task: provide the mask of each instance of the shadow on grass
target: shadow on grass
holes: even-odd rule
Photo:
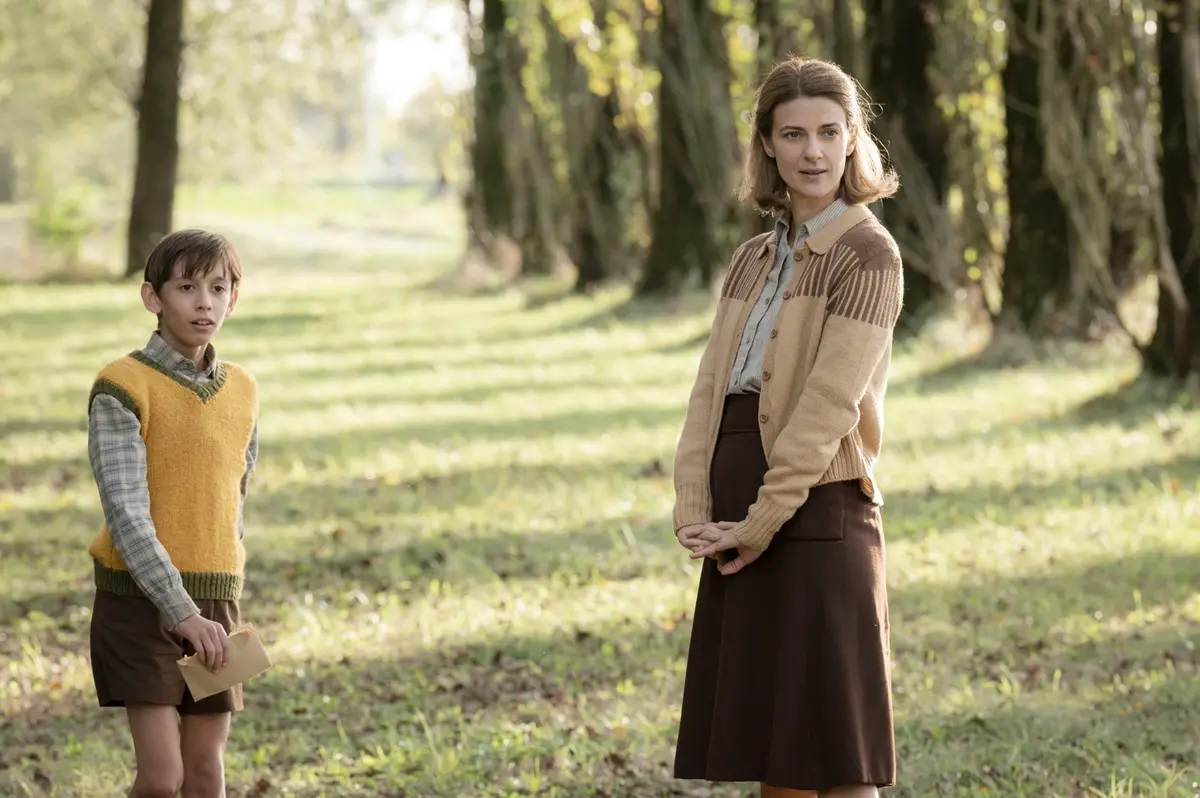
[[[993,794],[997,795],[1118,796],[1137,795],[1186,798],[1195,792],[1191,786],[1200,775],[1193,752],[1200,748],[1200,715],[1195,706],[1200,687],[1194,662],[1185,669],[1159,670],[1163,677],[1147,686],[1111,687],[1102,699],[1085,699],[1041,689],[1022,690],[1010,699],[984,709],[965,709],[944,714],[900,701],[896,731],[897,752],[902,774],[901,783],[887,794],[915,798],[933,795]],[[1124,641],[1116,637],[1101,654],[1116,659]],[[1171,645],[1169,634],[1147,642]],[[1125,791],[1116,785],[1118,773],[1127,786]]]
[[[47,435],[68,432],[86,432],[88,427],[86,415],[86,406],[87,388],[80,392],[84,406],[77,418],[51,418],[17,419],[5,421],[0,421],[0,450],[4,449],[7,444],[5,439],[10,436],[16,436],[28,433],[35,433]]]
[[[609,392],[660,386],[663,397],[679,397],[675,375],[661,371],[655,372],[638,372],[636,380],[574,374],[531,380],[528,373],[515,372],[502,379],[492,379],[485,384],[468,387],[451,384],[439,384],[426,387],[400,389],[391,381],[350,388],[339,394],[307,396],[297,391],[288,391],[270,397],[268,412],[286,409],[317,411],[346,406],[365,407],[400,403],[451,402],[457,405],[498,401],[506,397],[519,397],[534,401],[538,395],[553,395],[564,389],[586,390],[591,389]],[[681,403],[678,420],[681,426],[684,410]],[[346,374],[342,380],[353,379],[353,374]],[[304,384],[308,380],[300,380],[297,384]]]
[[[957,434],[927,439],[915,437],[893,443],[887,450],[904,452],[911,449],[950,448],[974,439],[999,435],[1038,438],[1039,434],[1086,431],[1087,427],[1102,427],[1116,424],[1125,429],[1137,428],[1165,411],[1176,409],[1190,409],[1196,406],[1197,398],[1174,382],[1140,377],[1122,385],[1115,390],[1095,395],[1073,406],[1052,414],[1011,421],[999,421],[987,432],[968,430]],[[1168,425],[1160,430],[1168,443],[1173,432]]]
[[[1096,632],[1083,642],[1065,648],[1055,640],[1056,629],[1068,617],[1088,616],[1097,620],[1120,618],[1143,607],[1178,606],[1190,598],[1196,590],[1195,574],[1200,573],[1200,553],[1152,548],[1114,560],[1105,560],[1074,567],[1055,566],[1053,570],[1016,578],[1006,577],[951,584],[931,583],[906,584],[890,589],[894,652],[898,659],[920,661],[927,650],[941,652],[973,679],[996,680],[1009,673],[1033,676],[1027,669],[1028,662],[1039,661],[1037,679],[1051,680],[1055,666],[1064,668],[1063,685],[1076,683],[1076,673],[1112,669],[1114,674],[1129,670],[1132,635],[1118,644]],[[1180,638],[1182,627],[1162,633],[1175,642],[1167,646],[1163,638],[1147,648],[1151,655],[1161,658],[1163,650],[1174,649],[1179,660],[1200,663],[1200,652],[1189,649]],[[936,620],[938,631],[916,638],[905,629]]]
[[[29,488],[47,484],[56,490],[63,490],[76,486],[82,481],[93,479],[87,457],[86,445],[82,445],[79,453],[67,456],[53,456],[37,458],[27,462],[7,465],[0,461],[0,490],[19,492]],[[4,518],[4,512],[0,510],[0,519]]]
[[[638,428],[651,428],[677,423],[680,413],[676,407],[647,407],[638,409],[620,408],[609,411],[584,411],[505,420],[495,419],[458,418],[430,423],[417,420],[409,423],[381,424],[327,432],[318,430],[263,440],[264,456],[318,463],[331,456],[352,455],[414,444],[445,444],[457,442],[488,442],[507,441],[522,442],[531,449],[544,440],[558,436],[586,438]]]
[[[1115,503],[1126,497],[1133,499],[1149,484],[1160,490],[1187,489],[1200,480],[1200,455],[1179,455],[1170,461],[1082,476],[1069,476],[1038,483],[1017,481],[1016,486],[992,482],[941,491],[932,486],[917,491],[897,490],[886,492],[883,512],[889,540],[914,539],[964,526],[973,526],[983,521],[1036,534],[1039,519],[1048,509],[1085,508],[1100,502]]]
[[[668,517],[602,517],[581,526],[576,520],[569,525],[534,518],[528,528],[495,528],[484,513],[470,516],[481,518],[431,538],[421,534],[422,512],[433,506],[462,510],[494,505],[510,485],[568,490],[599,472],[596,464],[549,465],[509,465],[460,471],[444,476],[426,476],[398,485],[363,479],[349,479],[326,485],[294,484],[258,494],[256,506],[264,508],[248,518],[252,566],[264,591],[280,591],[281,599],[298,586],[326,595],[358,588],[371,592],[386,592],[406,583],[404,590],[420,596],[431,579],[467,587],[479,581],[547,578],[559,572],[584,579],[601,567],[609,580],[628,579],[646,575],[662,564],[658,553],[675,550]],[[326,528],[284,547],[255,548],[254,534],[260,520],[270,526],[325,519]],[[600,465],[606,479],[623,473],[631,484],[641,479],[666,480],[659,464],[617,460]]]
[[[685,617],[648,623],[631,619],[578,624],[536,634],[498,632],[486,640],[449,645],[423,653],[395,655],[329,651],[303,661],[282,662],[247,689],[248,712],[236,721],[233,748],[251,754],[256,740],[288,738],[294,742],[258,766],[253,776],[287,772],[301,763],[318,767],[339,751],[342,765],[382,796],[392,787],[421,788],[423,795],[461,794],[468,780],[537,771],[547,753],[568,746],[585,770],[560,771],[544,766],[543,780],[573,789],[570,795],[699,794],[700,787],[670,780],[673,722],[682,686],[676,668],[687,654],[688,625]],[[1103,789],[1117,766],[1195,767],[1189,756],[1198,744],[1194,655],[1164,670],[1164,658],[1147,656],[1135,664],[1160,672],[1156,684],[1122,689],[1114,680],[1122,671],[1092,673],[1087,690],[1117,686],[1102,697],[1088,697],[1067,678],[1060,693],[1035,678],[1007,701],[987,700],[987,675],[972,675],[978,697],[960,710],[947,711],[897,696],[897,742],[904,773],[897,795],[922,796],[985,787],[996,794],[1066,794],[1070,781]],[[37,768],[67,776],[78,765],[55,741],[101,727],[98,711],[77,706],[66,718],[30,711],[0,732],[6,765],[28,774]],[[662,733],[632,740],[607,730],[610,714],[631,712],[630,705],[613,705],[625,693],[651,721],[663,723]],[[1116,634],[1085,653],[1064,646],[1064,663],[1087,657],[1113,663],[1129,660],[1130,639]],[[413,751],[454,750],[460,767],[438,788],[429,774],[433,758],[410,759]],[[1160,630],[1138,641],[1138,651],[1182,650],[1169,631]],[[510,744],[518,728],[537,729],[539,744]],[[1005,586],[1005,593],[1050,587],[1051,582],[1015,582]],[[1075,576],[1089,583],[1111,574],[1107,564],[1089,577],[1084,568]],[[1001,640],[975,653],[1010,657]],[[921,658],[907,651],[899,654],[903,666],[921,668]],[[905,604],[911,598],[902,590],[895,603]],[[378,756],[396,757],[392,768]]]

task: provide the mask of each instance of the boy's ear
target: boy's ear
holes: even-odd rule
[[[141,295],[145,308],[156,315],[162,313],[162,307],[161,302],[152,285],[148,282],[143,282],[141,289]]]
[[[238,299],[238,290],[235,286],[231,291],[231,297],[225,313],[227,317],[232,315]]]

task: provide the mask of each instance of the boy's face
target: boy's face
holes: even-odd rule
[[[227,316],[233,313],[238,294],[222,265],[214,268],[207,273],[184,277],[182,265],[177,263],[173,268],[172,275],[157,294],[150,283],[143,284],[142,296],[146,309],[161,316],[160,331],[170,344],[178,349],[203,349],[213,340]]]

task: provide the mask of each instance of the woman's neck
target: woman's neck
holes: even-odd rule
[[[791,203],[791,227],[793,231],[816,216],[830,206],[837,199],[838,193],[818,199],[807,197],[793,197]]]

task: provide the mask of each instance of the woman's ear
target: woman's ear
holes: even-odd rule
[[[766,136],[760,133],[759,137],[766,155],[770,158],[775,159],[775,154],[773,144],[769,136]]]

